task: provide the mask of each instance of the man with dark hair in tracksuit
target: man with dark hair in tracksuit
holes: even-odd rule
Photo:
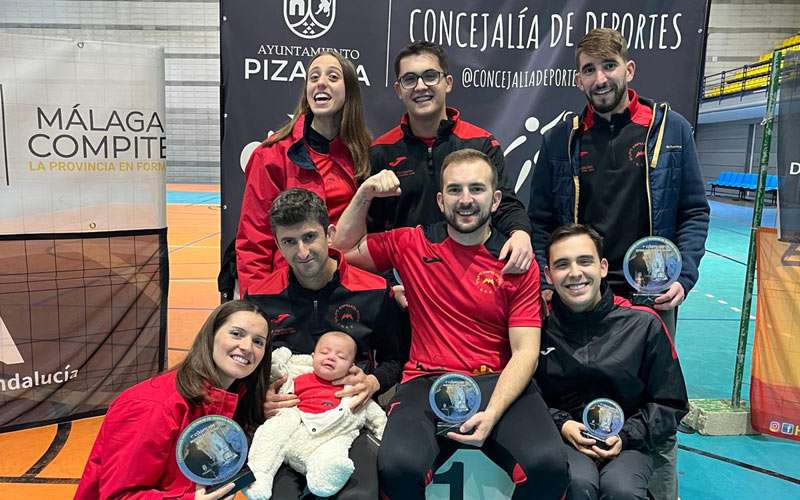
[[[259,305],[269,317],[271,348],[286,347],[296,354],[311,354],[320,336],[329,331],[341,331],[351,336],[357,344],[356,364],[348,376],[333,382],[352,386],[337,393],[337,398],[354,394],[357,404],[386,391],[400,380],[402,366],[408,354],[408,341],[403,341],[398,327],[399,309],[384,278],[348,265],[340,253],[328,247],[336,228],[329,226],[327,208],[319,196],[305,189],[293,188],[282,193],[275,199],[270,211],[270,221],[278,249],[289,265],[248,289],[246,298]],[[377,463],[377,444],[364,431],[352,444],[350,456],[355,465],[355,471],[346,485],[334,498],[342,499],[378,498]],[[305,484],[305,477],[283,465],[275,477],[272,497],[281,499],[300,498]],[[282,408],[294,406],[300,401],[293,395],[276,394],[285,379],[279,379],[270,386],[265,405],[265,415],[269,418]]]
[[[441,46],[425,41],[418,41],[402,49],[395,58],[394,67],[397,79],[394,84],[394,90],[406,109],[400,124],[376,139],[370,148],[370,159],[373,175],[383,170],[391,170],[399,180],[401,190],[399,196],[375,200],[370,209],[368,223],[368,232],[378,232],[403,227],[425,226],[444,220],[436,202],[439,177],[443,160],[451,152],[468,148],[484,152],[496,167],[500,178],[501,204],[492,218],[492,225],[508,237],[500,253],[500,260],[507,260],[503,273],[525,273],[534,259],[530,238],[530,222],[523,205],[516,197],[508,180],[503,177],[504,157],[498,140],[489,132],[462,119],[459,110],[446,107],[446,95],[452,90],[453,78],[448,69],[447,56]],[[398,294],[398,301],[405,307],[404,295]]]
[[[602,255],[602,238],[591,227],[578,224],[567,224],[554,231],[548,250],[547,280],[555,289],[551,314],[545,319],[542,330],[541,354],[536,379],[553,418],[565,441],[571,478],[567,499],[628,498],[646,499],[649,481],[653,471],[653,452],[675,437],[678,422],[689,410],[683,374],[670,335],[653,309],[634,306],[625,299],[614,295],[604,279],[608,271],[608,262]],[[588,403],[598,398],[610,398],[622,407],[625,420],[618,435],[610,437],[603,443],[582,433],[588,431],[581,416]],[[602,418],[594,415],[596,426]],[[589,426],[593,425],[589,411]]]

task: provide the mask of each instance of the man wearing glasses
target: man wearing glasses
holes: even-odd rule
[[[446,94],[453,89],[453,77],[449,74],[446,54],[440,46],[424,41],[417,41],[401,50],[395,58],[394,65],[397,78],[393,88],[407,110],[399,125],[375,140],[369,150],[373,175],[385,169],[392,171],[399,180],[400,191],[398,196],[379,199],[372,203],[369,215],[369,232],[375,232],[404,227],[426,226],[444,220],[436,202],[436,195],[442,162],[447,155],[454,151],[469,148],[484,152],[496,167],[500,176],[501,203],[492,220],[492,225],[509,238],[500,253],[500,260],[507,260],[502,273],[524,273],[530,267],[533,255],[530,239],[530,223],[523,205],[515,196],[512,188],[503,176],[504,158],[499,142],[488,132],[462,119],[458,110],[446,107]],[[406,305],[401,289],[396,287],[395,292],[401,307]]]

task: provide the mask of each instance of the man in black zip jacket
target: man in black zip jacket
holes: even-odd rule
[[[535,377],[566,446],[571,478],[568,499],[625,498],[647,498],[648,483],[653,471],[653,453],[675,437],[678,423],[689,409],[683,376],[672,340],[662,321],[652,309],[633,306],[626,299],[614,295],[604,279],[608,272],[608,261],[603,257],[602,239],[594,229],[580,224],[568,224],[554,230],[548,248],[548,264],[544,274],[555,291],[552,301],[552,311],[543,324],[540,361]],[[625,421],[618,435],[607,438],[604,448],[595,440],[582,434],[587,430],[582,422],[582,414],[587,404],[596,398],[608,398],[617,402],[624,411]]]
[[[489,132],[462,119],[458,110],[446,107],[446,95],[452,90],[453,78],[449,73],[446,53],[440,46],[426,41],[417,41],[401,50],[395,58],[394,67],[397,79],[394,84],[394,90],[406,109],[400,124],[376,139],[370,147],[370,159],[373,175],[385,170],[393,171],[400,183],[399,196],[377,200],[369,207],[368,232],[380,232],[403,227],[427,226],[444,220],[436,202],[436,196],[442,163],[445,157],[453,151],[470,148],[485,153],[496,167],[500,178],[501,204],[492,218],[492,225],[509,238],[500,253],[500,260],[507,260],[503,273],[526,273],[534,257],[530,238],[531,226],[524,206],[516,197],[510,183],[504,176],[504,156],[498,140]]]
[[[337,398],[355,394],[356,404],[361,404],[374,395],[382,393],[399,381],[403,364],[408,356],[409,340],[403,341],[398,326],[399,310],[384,278],[348,265],[341,254],[328,247],[336,228],[329,225],[327,208],[319,196],[307,190],[296,188],[282,192],[274,201],[270,211],[270,221],[278,249],[290,266],[272,274],[269,279],[249,289],[247,298],[260,306],[269,317],[271,348],[286,347],[296,354],[311,354],[319,337],[326,332],[336,330],[349,334],[357,344],[356,366],[352,368],[348,376],[333,383],[352,386],[337,393]],[[335,497],[339,499],[377,498],[379,494],[377,472],[377,444],[363,432],[353,443],[349,454],[355,465],[355,471],[346,485]],[[272,497],[282,499],[301,498],[306,478],[284,465],[275,476]],[[282,408],[294,406],[300,401],[293,395],[280,395],[276,393],[285,380],[280,379],[270,386],[265,405],[265,415],[269,418]]]
[[[601,27],[588,33],[576,47],[577,85],[589,101],[582,114],[558,125],[545,134],[537,163],[532,175],[529,212],[533,229],[532,239],[541,270],[545,265],[544,250],[551,232],[560,225],[572,222],[592,225],[608,242],[606,252],[609,263],[608,282],[616,294],[630,297],[633,291],[624,278],[622,264],[627,249],[638,239],[652,235],[664,237],[675,243],[682,258],[682,269],[676,282],[655,300],[654,309],[658,310],[672,334],[675,326],[675,309],[680,305],[697,281],[700,261],[704,253],[709,221],[709,210],[690,123],[665,103],[656,104],[639,96],[628,84],[634,79],[636,64],[629,58],[626,41],[618,31]]]

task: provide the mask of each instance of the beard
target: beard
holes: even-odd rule
[[[313,278],[321,273],[325,262],[315,254],[310,261],[301,263],[295,261],[291,267],[293,272],[297,275],[299,275],[305,278]]]
[[[445,218],[448,224],[456,231],[462,234],[470,234],[482,228],[489,220],[491,216],[490,210],[474,205],[468,206],[457,206],[454,208],[445,207]],[[458,211],[465,211],[472,209],[474,212],[473,217],[476,217],[475,221],[468,223],[463,223],[459,221],[459,216]]]
[[[586,95],[595,112],[600,113],[608,113],[616,109],[627,93],[627,85],[618,86],[610,83],[608,85],[613,89],[611,93],[613,97],[608,104],[603,104],[603,101],[598,102],[598,97],[593,95],[590,93]],[[603,98],[607,98],[608,94],[601,97]]]

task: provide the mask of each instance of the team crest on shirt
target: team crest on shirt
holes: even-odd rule
[[[336,308],[334,315],[334,320],[337,325],[345,330],[349,330],[360,321],[360,312],[356,306],[351,304],[343,304]]]
[[[628,151],[628,155],[629,161],[638,166],[644,166],[645,149],[645,145],[642,141],[634,144],[630,147]]]
[[[490,270],[482,271],[477,274],[475,280],[475,284],[480,292],[486,294],[494,294],[501,286],[503,282],[502,277],[497,272]]]

